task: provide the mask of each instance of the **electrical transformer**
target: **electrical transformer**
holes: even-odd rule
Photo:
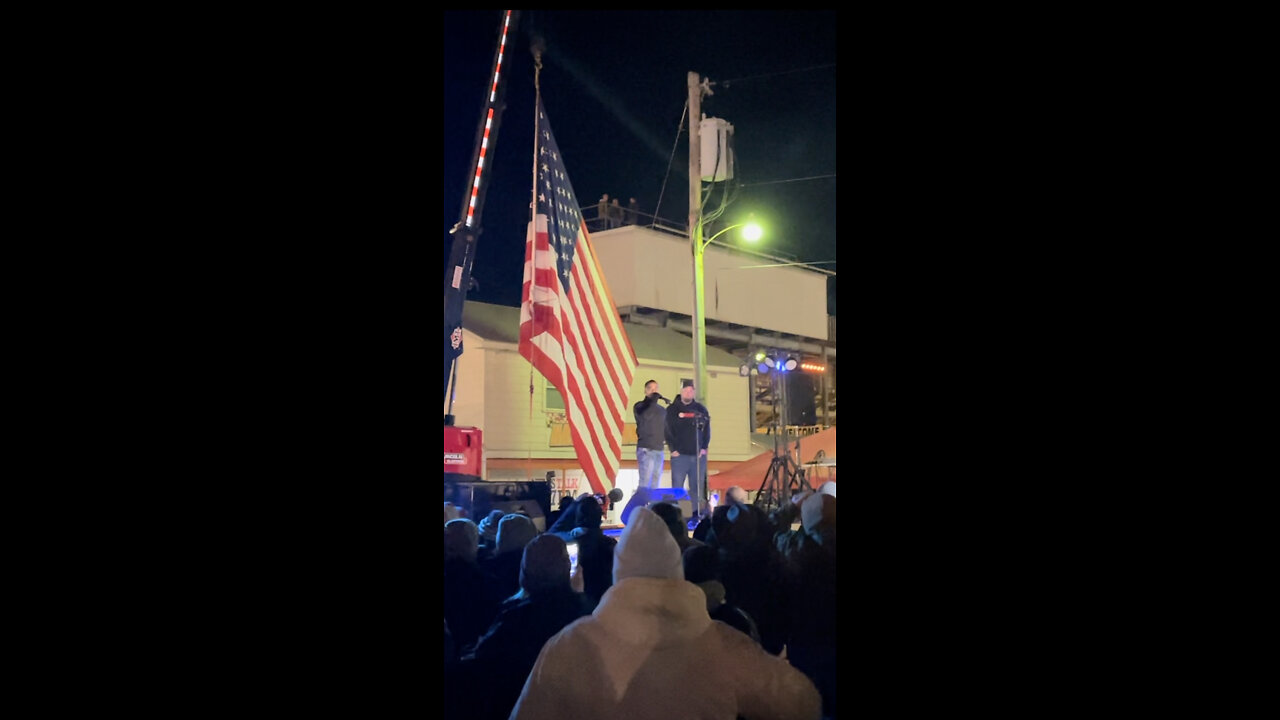
[[[700,124],[700,145],[701,179],[705,182],[717,182],[734,178],[734,169],[732,143],[733,126],[724,119],[703,117]]]

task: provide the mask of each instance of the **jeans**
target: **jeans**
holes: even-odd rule
[[[639,478],[637,488],[642,489],[657,488],[662,475],[664,463],[664,451],[660,449],[637,448],[637,462]]]
[[[698,456],[697,472],[695,472],[694,456],[682,454],[671,458],[672,480],[672,488],[684,488],[687,479],[689,490],[689,498],[695,512],[702,512],[706,510],[707,503],[705,490],[707,486],[707,459],[705,455]]]

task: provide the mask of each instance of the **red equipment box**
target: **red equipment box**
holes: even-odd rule
[[[445,425],[444,430],[444,473],[472,476],[483,479],[483,453],[482,430],[475,427],[462,427]]]

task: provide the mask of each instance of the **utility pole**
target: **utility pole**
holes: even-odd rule
[[[693,338],[693,353],[695,369],[696,396],[704,405],[708,405],[708,393],[706,359],[703,236],[701,198],[701,145],[700,140],[701,118],[701,98],[704,91],[710,92],[709,88],[704,88],[703,80],[698,73],[690,71],[688,75],[689,136],[689,228],[693,261],[694,285]]]

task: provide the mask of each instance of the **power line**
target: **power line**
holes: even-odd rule
[[[752,269],[801,265],[835,264],[838,261],[833,260],[829,261],[799,261],[784,263],[747,266],[740,266],[736,269]]]
[[[686,100],[678,126],[676,138],[674,143],[667,170],[664,175],[663,182],[657,204],[654,213],[654,218],[655,224],[659,216],[662,200],[665,193],[665,189],[670,172],[675,153],[678,146],[684,123],[685,117],[688,111],[688,101]]]
[[[835,68],[837,63],[832,63],[825,65],[815,65],[811,68],[801,68],[798,70],[782,70],[776,73],[766,73],[761,76],[756,76],[742,77],[734,79],[722,79],[722,81],[712,83],[713,86],[722,86],[727,87],[734,82],[744,82],[750,79],[758,79],[768,77],[787,76],[785,74],[810,72],[808,70],[819,70],[825,68]]]
[[[828,178],[835,178],[837,174],[829,174],[827,175],[823,175],[789,179],[743,184],[742,187],[759,186],[773,184],[778,184]]]

